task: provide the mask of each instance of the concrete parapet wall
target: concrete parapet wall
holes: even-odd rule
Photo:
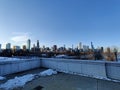
[[[58,71],[70,73],[75,73],[87,75],[97,77],[101,77],[106,78],[105,62],[96,61],[82,60],[78,60],[64,59],[54,59],[56,58],[51,59],[47,59],[43,58],[41,64],[42,62],[42,67],[50,68],[55,69]]]
[[[107,63],[106,64],[106,68],[107,76],[108,78],[120,80],[120,63],[114,62],[110,62],[112,63],[109,62]]]
[[[47,59],[49,58],[43,58],[41,62],[42,63],[42,67],[50,68],[54,69],[58,71],[70,73],[74,73],[86,75],[95,77],[108,78],[118,80],[120,80],[120,62],[116,62],[104,61],[100,61],[84,60],[64,59],[53,58]]]
[[[105,62],[101,62],[93,61],[92,62],[90,61],[86,62],[82,62],[81,66],[82,64],[81,70],[82,68],[82,74],[84,74],[96,77],[101,77],[106,78],[106,73],[105,66]]]
[[[26,59],[22,60],[12,61],[0,62],[0,75],[5,75],[19,72],[32,69],[40,67],[41,63],[40,64],[40,59]]]
[[[96,77],[104,78],[108,78],[113,79],[120,80],[120,62],[111,62],[101,61],[85,60],[80,60],[68,59],[52,58],[42,58],[41,61],[38,57],[37,59],[28,59],[12,61],[12,60],[10,61],[0,62],[0,76],[3,75],[5,75],[19,72],[32,69],[40,67],[44,67],[54,69],[61,72],[72,73],[80,74]]]
[[[86,75],[95,77],[104,78],[108,78],[118,80],[120,80],[120,64],[119,62],[115,62],[101,61],[84,60],[64,59],[57,59],[53,58],[49,59],[47,58],[43,58],[42,61],[42,67],[50,68],[54,69],[58,71],[70,73],[74,73]]]

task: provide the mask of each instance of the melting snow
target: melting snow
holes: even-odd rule
[[[13,61],[17,61],[22,60],[24,59],[14,58],[2,57],[0,57],[0,62],[4,62]]]
[[[42,72],[41,72],[38,74],[30,74],[19,77],[16,77],[13,79],[8,80],[7,82],[1,85],[0,84],[0,88],[7,90],[9,90],[19,87],[23,87],[27,82],[32,81],[35,77],[37,75],[41,76],[45,76],[50,75],[57,74],[57,72],[51,69],[47,69],[49,70],[46,70]],[[2,80],[3,78],[4,77],[0,77]]]
[[[0,75],[0,80],[4,80],[6,78],[1,76]]]
[[[51,69],[47,69],[49,70],[46,70],[42,72],[39,73],[40,76],[47,76],[48,75],[49,76],[54,74],[58,74],[56,73],[58,72]]]
[[[7,82],[1,85],[0,84],[0,88],[2,88],[6,90],[12,89],[17,87],[21,87],[21,86],[25,85],[25,83],[34,79],[34,75],[30,74],[26,75],[25,75],[21,77],[16,77],[13,79],[8,80]]]

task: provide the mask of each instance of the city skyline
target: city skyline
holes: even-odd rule
[[[19,50],[27,50],[31,51],[33,49],[40,50],[45,49],[45,50],[49,48],[49,50],[53,50],[53,47],[56,51],[56,49],[59,50],[59,49],[62,50],[60,49],[64,50],[62,49],[71,50],[69,49],[76,50],[81,50],[86,51],[93,50],[97,50],[104,49],[102,50],[107,51],[108,47],[111,51],[115,52],[113,51],[116,50],[119,52],[120,52],[120,48],[116,46],[106,47],[100,46],[96,47],[95,48],[93,43],[92,41],[90,45],[85,44],[81,42],[78,43],[78,45],[71,44],[73,45],[70,47],[66,47],[66,45],[65,44],[61,46],[57,45],[48,46],[44,45],[42,47],[39,43],[39,40],[35,41],[37,42],[32,45],[30,44],[32,43],[30,39],[29,39],[25,42],[27,43],[21,46],[17,45],[12,45],[12,43],[7,43],[5,47],[6,48],[2,48],[2,46],[1,48],[2,44],[0,44],[0,51],[3,50],[8,50],[6,49],[11,50],[9,49],[14,50],[14,49]]]
[[[66,47],[71,47],[73,43],[73,45],[78,45],[79,41],[87,45],[90,45],[91,41],[92,41],[95,47],[100,46],[106,47],[109,46],[116,46],[120,47],[119,33],[120,25],[119,27],[120,20],[119,15],[120,17],[120,5],[119,7],[120,1],[118,0],[102,0],[98,1],[94,0],[57,0],[59,1],[53,0],[33,0],[35,1],[29,0],[0,0],[0,13],[1,11],[0,18],[0,44],[2,44],[2,48],[5,48],[6,43],[12,43],[12,45],[18,45],[23,46],[21,45],[26,45],[26,41],[30,38],[32,42],[31,46],[32,45],[37,42],[35,40],[39,40],[41,46],[45,45],[49,47],[53,45],[56,45],[61,46],[66,45]]]

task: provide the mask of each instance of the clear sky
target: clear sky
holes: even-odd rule
[[[37,39],[38,40],[40,41],[40,45],[51,46],[54,44],[61,46],[65,45],[70,47],[72,44],[75,46],[80,42],[84,43],[82,44],[90,45],[91,40],[93,42],[94,46],[110,46],[115,45],[120,47],[120,0],[0,0],[0,42],[3,46],[7,43],[9,42],[13,45],[19,45],[26,44],[26,41],[29,37],[32,41],[32,43],[36,43]]]

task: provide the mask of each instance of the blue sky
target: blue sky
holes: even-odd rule
[[[92,41],[95,47],[100,46],[111,46],[113,45],[120,46],[120,38],[119,40],[120,34],[120,0],[0,0],[0,42],[3,47],[6,43],[10,42],[13,45],[19,45],[26,44],[26,41],[29,37],[32,41],[32,43],[36,43],[37,39],[38,40],[40,41],[40,45],[51,46],[54,44],[61,46],[65,45],[64,44],[69,47],[73,45],[75,46],[80,42],[84,43],[82,44],[90,45],[91,40]]]

